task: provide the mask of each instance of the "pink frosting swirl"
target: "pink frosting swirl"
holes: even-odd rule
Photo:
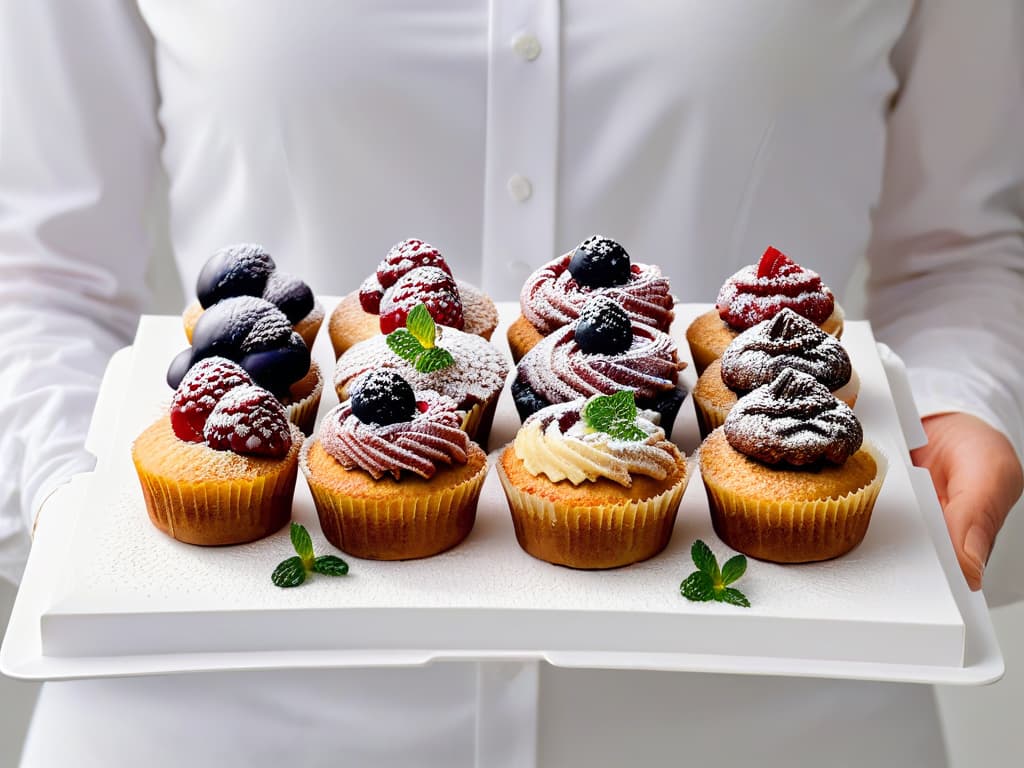
[[[528,277],[521,292],[520,301],[523,315],[541,334],[546,334],[577,319],[584,304],[596,293],[607,295],[622,306],[631,319],[667,332],[674,316],[669,283],[657,266],[633,263],[630,278],[625,285],[600,288],[584,287],[575,281],[568,269],[572,256],[570,252],[541,267]]]
[[[547,336],[524,356],[518,367],[518,375],[537,393],[553,404],[597,394],[611,394],[626,389],[634,391],[638,399],[651,399],[677,386],[679,372],[685,364],[679,362],[676,345],[670,336],[649,325],[633,322],[633,339],[629,349],[617,354],[587,354],[580,349],[574,338],[575,324],[568,325]]]
[[[466,464],[469,445],[469,437],[460,427],[462,418],[453,400],[430,390],[416,392],[418,411],[412,420],[383,426],[366,424],[353,415],[348,401],[338,405],[325,416],[319,438],[324,450],[347,469],[360,468],[377,480],[389,472],[397,481],[403,471],[413,473],[429,480],[436,472],[439,464]]]

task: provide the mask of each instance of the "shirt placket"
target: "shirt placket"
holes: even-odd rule
[[[490,7],[483,240],[483,289],[500,298],[512,298],[531,271],[554,256],[555,235],[558,127],[559,114],[560,4],[557,0],[491,0]]]

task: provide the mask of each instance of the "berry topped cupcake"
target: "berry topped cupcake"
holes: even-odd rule
[[[469,533],[474,523],[478,498],[487,469],[486,456],[460,427],[461,415],[452,399],[431,390],[414,391],[407,381],[392,370],[369,372],[353,384],[351,398],[326,414],[316,438],[302,451],[301,464],[312,493],[324,534],[336,547],[357,557],[388,560],[420,558],[437,554],[459,544]]]
[[[551,406],[530,416],[501,456],[498,473],[507,497],[519,543],[528,554],[551,563],[589,569],[620,567],[655,556],[667,546],[687,480],[687,469],[684,457],[647,412],[638,412],[631,392],[622,391],[610,396],[599,395]]]
[[[330,317],[328,328],[336,357],[340,357],[348,348],[361,341],[403,327],[412,308],[423,303],[437,323],[489,339],[498,323],[498,313],[493,301],[474,286],[454,278],[447,262],[436,248],[418,239],[407,239],[393,246],[374,272],[363,283],[359,290],[344,297]]]
[[[588,300],[575,321],[551,333],[529,351],[519,363],[512,391],[520,417],[524,420],[533,413],[549,405],[602,394],[609,395],[621,390],[634,393],[638,407],[658,412],[663,430],[670,435],[677,412],[686,394],[680,383],[679,372],[687,365],[679,361],[676,344],[670,336],[654,327],[630,319],[623,307],[609,296],[599,295]]]
[[[854,412],[809,375],[787,367],[771,382],[740,398],[726,418],[724,425],[714,430],[700,447],[700,466],[716,533],[728,546],[756,558],[778,562],[803,562],[829,559],[846,553],[863,540],[887,466],[884,456],[863,439],[863,430]]]
[[[712,362],[700,376],[692,394],[702,438],[722,423],[739,396],[771,382],[787,367],[809,374],[852,408],[859,392],[859,381],[846,350],[836,338],[825,333],[818,326],[786,307],[773,317],[742,332],[732,341],[721,358]]]
[[[286,317],[310,349],[324,318],[324,309],[315,298],[309,286],[300,279],[277,270],[275,262],[263,246],[254,244],[237,244],[220,249],[205,264],[198,277],[196,288],[197,300],[186,309],[183,316],[186,336],[191,344],[195,326],[201,314],[222,299],[240,296],[248,296],[262,298],[274,304]]]
[[[261,538],[281,528],[289,519],[303,433],[288,421],[285,410],[272,393],[254,385],[248,373],[234,361],[212,356],[200,361],[188,371],[174,395],[168,415],[158,419],[137,438],[132,447],[132,456],[141,484],[148,515],[155,526],[175,539],[188,543],[206,545],[238,544]]]
[[[408,314],[407,327],[395,329],[387,337],[379,335],[355,344],[338,359],[334,374],[334,384],[340,400],[349,398],[352,383],[366,372],[376,370],[394,370],[407,380],[415,390],[430,389],[450,397],[464,415],[463,429],[481,445],[486,446],[497,402],[509,371],[509,365],[504,355],[493,345],[480,336],[436,324],[424,305],[418,305]]]
[[[192,346],[181,353],[172,361],[167,373],[167,384],[176,389],[188,370],[199,361],[216,355],[237,362],[257,384],[271,391],[286,406],[290,419],[301,427],[306,434],[311,433],[322,391],[322,377],[316,363],[312,361],[308,347],[298,332],[294,331],[288,317],[269,301],[251,296],[238,296],[218,300],[200,315],[192,333]]]
[[[715,309],[696,318],[687,329],[686,335],[698,373],[702,373],[711,362],[721,356],[728,345],[741,332],[774,316],[784,308],[788,308],[819,326],[825,332],[838,338],[842,334],[844,316],[830,289],[824,285],[818,274],[795,263],[774,247],[768,247],[757,264],[744,267],[726,280],[719,293]]]
[[[523,287],[520,298],[522,314],[510,327],[508,337],[513,359],[517,362],[545,336],[576,320],[586,302],[596,294],[606,295],[621,305],[632,320],[668,333],[673,316],[673,302],[668,281],[657,266],[631,263],[629,255],[620,244],[606,237],[595,235],[582,243],[572,251],[545,265],[530,275]]]

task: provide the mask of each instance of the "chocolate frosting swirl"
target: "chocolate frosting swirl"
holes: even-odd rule
[[[323,449],[347,469],[361,468],[377,480],[389,472],[397,481],[404,470],[428,479],[436,473],[439,464],[466,463],[469,444],[468,435],[460,429],[462,417],[452,399],[430,390],[416,392],[418,408],[412,420],[382,426],[364,423],[352,414],[349,401],[339,404],[324,417],[319,438]]]
[[[850,358],[840,342],[813,323],[788,308],[783,308],[777,315],[742,332],[730,343],[721,360],[721,376],[724,383],[733,390],[748,391],[771,382],[787,367],[809,374],[828,389],[834,391],[848,384],[852,374]]]
[[[522,358],[518,367],[518,376],[550,403],[558,403],[599,394],[610,395],[624,389],[634,391],[638,400],[648,400],[676,387],[679,372],[686,364],[679,362],[675,343],[669,335],[642,323],[632,322],[633,339],[629,348],[618,354],[584,353],[575,342],[575,323],[563,327],[544,338]]]
[[[664,277],[657,266],[632,263],[629,281],[624,285],[600,288],[584,287],[575,281],[568,269],[572,256],[570,252],[544,265],[528,277],[521,292],[520,300],[523,316],[542,334],[547,334],[577,319],[584,304],[596,293],[609,296],[622,306],[631,319],[667,332],[674,316],[668,278]]]
[[[768,464],[809,465],[823,459],[839,466],[858,450],[863,440],[863,431],[859,421],[851,409],[832,395],[829,390],[809,375],[792,369],[786,369],[771,382],[740,398],[728,415],[723,426],[727,441],[737,451]]]

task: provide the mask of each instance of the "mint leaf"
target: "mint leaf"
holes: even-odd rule
[[[436,336],[436,325],[425,304],[419,303],[407,314],[406,327],[415,339],[426,349],[434,347]]]
[[[703,602],[715,599],[715,590],[710,576],[702,571],[695,571],[682,582],[680,586],[680,591],[683,596],[692,601]]]
[[[416,360],[417,356],[424,352],[424,347],[407,329],[396,329],[386,337],[387,346],[400,357],[406,361],[413,362]]]
[[[724,587],[731,584],[743,576],[747,567],[747,561],[745,556],[741,554],[731,558],[722,566],[721,573],[721,580]]]
[[[454,364],[454,359],[448,351],[442,348],[435,346],[420,353],[417,357],[414,363],[415,369],[421,373],[429,373],[446,368]]]
[[[707,574],[715,582],[720,581],[717,576],[719,571],[716,558],[712,551],[703,541],[698,539],[693,544],[691,548],[691,556],[694,563],[699,570]]]
[[[278,587],[287,588],[299,586],[305,581],[306,575],[306,569],[301,558],[297,556],[293,556],[280,563],[274,571],[271,578],[273,583]]]
[[[750,607],[750,603],[744,594],[738,590],[730,587],[727,587],[721,590],[716,590],[714,599],[720,602],[724,602],[730,604],[743,607]]]
[[[614,439],[629,441],[646,440],[648,434],[636,425],[637,411],[633,391],[623,390],[609,396],[598,396],[591,399],[583,409],[582,416],[586,425],[595,431],[606,433]]]
[[[342,576],[348,574],[349,566],[345,561],[338,557],[331,555],[324,555],[316,558],[311,569],[318,573],[330,576]]]
[[[305,527],[292,521],[290,529],[290,537],[294,548],[306,568],[310,567],[314,558],[312,542],[309,534]]]

